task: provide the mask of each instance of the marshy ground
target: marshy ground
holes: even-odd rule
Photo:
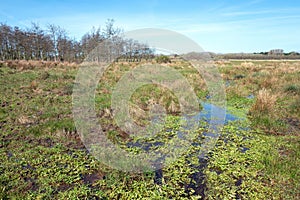
[[[0,199],[140,199],[144,198],[151,199],[300,199],[300,191],[300,61],[265,61],[226,60],[214,62],[222,76],[226,89],[227,111],[240,119],[229,122],[224,126],[215,148],[202,160],[198,155],[202,145],[193,145],[173,163],[156,172],[149,171],[142,174],[126,173],[109,168],[89,154],[79,138],[72,116],[72,97],[73,85],[79,66],[75,64],[64,65],[57,63],[53,64],[4,62],[0,64],[0,131]],[[115,143],[121,145],[133,154],[144,150],[135,146],[125,145],[129,142],[137,141],[141,138],[130,138],[127,134],[120,130],[113,120],[110,100],[112,88],[125,72],[136,67],[139,63],[117,62],[109,67],[100,81],[96,91],[95,104],[99,121],[108,138]],[[173,128],[174,132],[164,132],[153,138],[152,142],[167,143],[169,138],[175,136],[180,114],[180,108],[174,94],[166,89],[153,85],[146,85],[135,92],[131,98],[131,114],[140,125],[147,125],[149,106],[153,102],[163,105],[168,114],[168,128]],[[209,101],[209,94],[204,82],[194,68],[185,61],[177,59],[167,64],[184,75],[193,87],[198,98],[202,101]],[[205,125],[197,130],[199,140],[204,137]]]

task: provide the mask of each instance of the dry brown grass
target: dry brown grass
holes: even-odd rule
[[[273,113],[277,97],[276,96],[276,95],[271,94],[267,89],[263,88],[264,89],[259,90],[257,96],[256,95],[256,100],[252,107],[251,106],[250,113],[253,114],[269,114],[269,115]]]
[[[19,70],[18,71],[35,69],[36,68],[44,68],[63,67],[70,67],[74,68],[78,66],[78,64],[73,62],[72,63],[66,62],[62,62],[46,61],[28,60],[30,61],[24,60],[8,60],[6,61],[2,61],[1,64],[8,67],[15,69]]]
[[[252,62],[245,62],[241,63],[241,66],[247,68],[251,68],[255,67],[255,64]]]
[[[278,86],[279,81],[277,77],[275,76],[267,75],[269,76],[264,77],[261,82],[260,85],[261,88],[275,88],[276,86],[277,84]]]
[[[33,80],[30,85],[30,88],[34,90],[37,89],[38,85],[37,81],[35,80]]]
[[[19,123],[20,124],[24,125],[33,124],[34,122],[34,120],[29,118],[30,117],[24,116],[20,116],[17,120]]]
[[[135,122],[141,125],[140,123],[148,119],[148,113],[142,109],[137,105],[129,102],[129,112],[134,120],[135,120]]]

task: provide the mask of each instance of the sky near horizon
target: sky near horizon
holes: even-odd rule
[[[46,28],[47,24],[53,24],[58,25],[66,29],[69,36],[79,39],[94,27],[104,27],[107,19],[114,19],[116,26],[121,28],[125,31],[129,31],[141,28],[162,28],[171,30],[183,34],[198,43],[204,50],[219,53],[259,52],[277,48],[284,49],[285,52],[296,51],[300,52],[300,1],[294,0],[250,0],[246,1],[230,0],[225,1],[217,0],[210,1],[206,0],[174,0],[170,1],[164,0],[148,0],[144,1],[140,0],[123,1],[109,0],[104,1],[100,0],[52,0],[46,1],[36,0],[16,1],[2,1],[0,5],[0,22],[5,23],[11,26],[18,26],[22,28],[30,27],[32,22],[38,23],[42,28]]]

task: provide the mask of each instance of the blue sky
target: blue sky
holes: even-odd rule
[[[189,37],[195,41],[205,50],[219,53],[242,52],[255,52],[266,51],[276,48],[282,48],[287,52],[292,51],[296,51],[300,52],[300,1],[294,0],[250,0],[246,1],[236,0],[223,1],[219,0],[204,1],[200,0],[174,0],[170,1],[156,0],[141,0],[127,1],[105,0],[107,1],[95,0],[87,1],[81,0],[54,0],[50,1],[32,0],[16,1],[2,1],[0,5],[0,21],[12,26],[18,26],[23,28],[30,27],[32,22],[36,22],[42,27],[46,27],[47,24],[52,23],[65,28],[72,37],[80,39],[83,34],[89,31],[93,27],[104,26],[105,22],[108,18],[114,19],[116,25],[126,31],[142,28],[163,28],[179,32]]]

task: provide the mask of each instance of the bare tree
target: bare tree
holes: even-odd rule
[[[47,30],[43,30],[38,23],[32,23],[31,28],[23,29],[16,27],[12,28],[11,26],[4,24],[0,24],[0,60],[24,59],[64,61],[73,62],[73,61],[80,62],[95,49],[94,55],[99,54],[93,58],[97,60],[106,59],[111,61],[122,57],[131,61],[137,61],[143,58],[150,58],[153,51],[147,45],[131,40],[125,39],[121,36],[122,30],[119,28],[114,26],[114,19],[108,19],[103,29],[93,27],[91,31],[85,34],[81,39],[81,41],[77,41],[74,39],[70,39],[66,30],[53,24],[47,25]]]
[[[114,26],[114,22],[116,22],[112,19],[108,19],[106,22],[106,25],[104,30],[103,33],[104,38],[109,39],[111,39],[117,36],[119,36],[122,31],[120,28]]]

